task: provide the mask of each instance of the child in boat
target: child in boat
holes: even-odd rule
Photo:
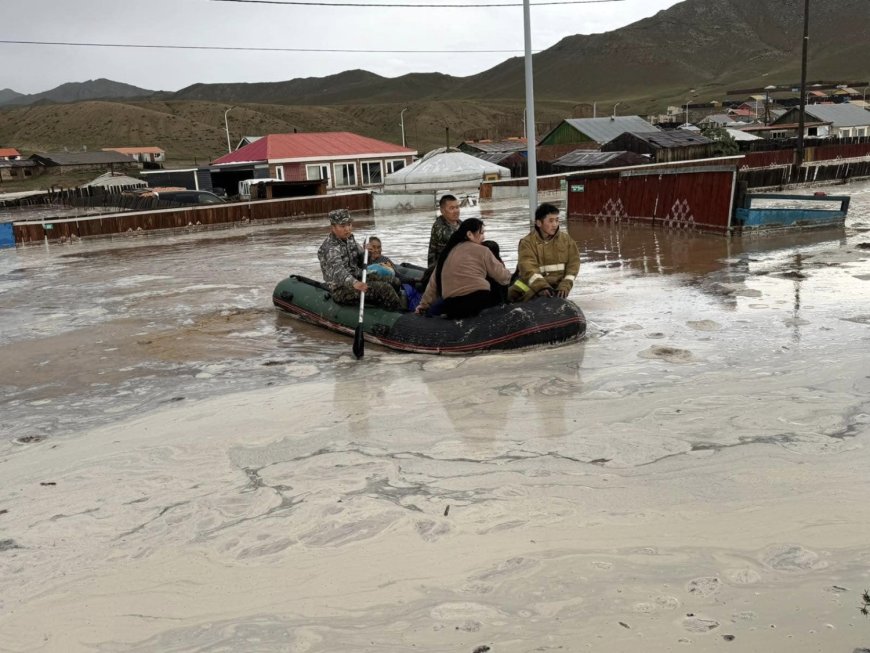
[[[382,250],[382,242],[377,236],[373,236],[368,239],[369,258],[369,262],[367,270],[367,274],[390,279],[395,276],[395,265],[389,258],[383,255]]]
[[[381,239],[376,236],[368,238],[369,262],[367,269],[367,275],[390,282],[402,294],[408,311],[414,311],[421,300],[422,296],[412,285],[401,282],[396,273],[396,267],[390,258],[383,255]]]

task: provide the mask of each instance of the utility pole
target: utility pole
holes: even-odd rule
[[[523,0],[525,64],[526,137],[527,141],[528,191],[530,222],[530,228],[534,228],[535,223],[534,217],[537,206],[537,170],[534,103],[532,55],[531,46],[530,7],[530,0]]]
[[[799,110],[799,120],[797,140],[797,145],[794,164],[795,174],[798,175],[804,160],[804,141],[806,94],[807,60],[809,34],[809,8],[810,0],[805,0],[802,52],[801,79],[801,96]]]

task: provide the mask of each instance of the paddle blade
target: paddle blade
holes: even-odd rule
[[[363,325],[359,324],[356,328],[354,336],[354,340],[352,350],[354,355],[357,359],[361,359],[364,355],[364,340]]]

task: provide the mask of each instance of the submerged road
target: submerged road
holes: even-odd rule
[[[136,236],[0,252],[0,406],[0,651],[429,651],[638,650],[849,651],[870,642],[870,625],[858,610],[870,560],[866,474],[870,436],[870,182],[837,188],[854,196],[846,228],[740,239],[612,225],[568,224],[583,259],[573,297],[589,318],[588,339],[568,346],[458,358],[400,354],[369,346],[362,362],[353,360],[350,340],[276,314],[270,302],[273,284],[291,271],[317,277],[316,249],[326,232],[325,220],[174,235]],[[359,219],[357,234],[382,236],[386,254],[397,260],[423,260],[431,213]],[[523,206],[505,202],[464,213],[483,217],[511,267],[528,218]]]

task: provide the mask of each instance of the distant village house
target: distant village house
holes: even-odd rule
[[[632,152],[649,157],[649,161],[659,163],[700,159],[714,156],[714,142],[701,134],[688,130],[678,129],[666,132],[644,132],[638,133],[626,132],[618,136],[601,147],[602,152],[611,152],[623,151]]]
[[[105,152],[116,152],[130,156],[145,167],[155,167],[165,163],[166,157],[165,151],[158,147],[113,147],[111,148],[101,148]]]
[[[95,171],[99,172],[110,171],[123,171],[139,169],[139,163],[129,156],[115,152],[109,152],[99,151],[95,152],[81,151],[71,152],[36,153],[29,158],[38,165],[62,173],[81,171]]]

